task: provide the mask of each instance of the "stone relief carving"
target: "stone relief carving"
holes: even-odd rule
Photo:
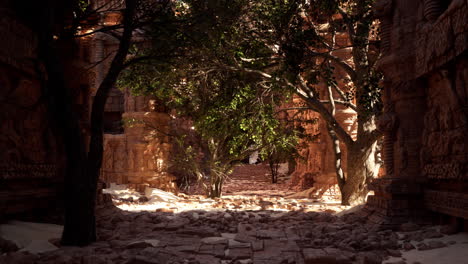
[[[105,170],[112,170],[113,166],[113,150],[110,144],[108,143],[107,143],[104,148],[103,157],[103,163],[102,165]]]
[[[424,17],[429,21],[435,21],[443,12],[444,11],[440,0],[425,0],[424,3]]]
[[[405,170],[408,166],[408,150],[405,142],[406,140],[403,129],[401,127],[398,131],[398,137],[397,135],[398,145],[398,153],[399,167],[400,175],[404,175],[405,174]]]
[[[425,191],[424,200],[427,207],[432,210],[438,212],[460,217],[468,219],[468,194],[439,191],[431,190]]]
[[[127,160],[125,156],[126,156],[125,148],[122,143],[114,149],[114,170],[118,172],[120,171],[124,171],[127,166],[126,165]]]
[[[463,175],[463,166],[461,163],[457,162],[449,162],[451,163],[433,164],[428,164],[424,166],[423,171],[424,175],[425,175],[430,179],[455,180],[468,180],[468,179],[464,178],[467,175]]]
[[[47,163],[36,164],[14,163],[2,163],[0,166],[0,176],[4,179],[39,178],[55,178],[57,175],[57,167],[55,164]]]
[[[380,34],[381,38],[381,44],[382,50],[381,50],[384,55],[388,54],[391,48],[391,42],[393,11],[392,13],[393,7],[393,0],[380,0],[375,3],[374,10],[375,15],[381,22],[381,30]]]

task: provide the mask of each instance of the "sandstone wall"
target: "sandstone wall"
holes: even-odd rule
[[[15,11],[3,2],[0,5],[0,35],[3,39],[0,43],[0,217],[9,215],[61,207],[64,171],[65,167],[64,147],[57,130],[58,125],[48,107],[48,95],[46,91],[45,83],[47,76],[38,55],[39,42],[37,32],[24,22]]]
[[[131,125],[125,126],[123,134],[105,134],[104,153],[102,172],[102,179],[108,183],[128,184],[142,192],[146,186],[158,188],[168,191],[176,191],[176,187],[174,182],[175,178],[168,173],[168,164],[170,157],[171,146],[170,139],[168,135],[170,118],[167,113],[151,111],[148,98],[142,97],[134,97],[127,94],[125,97],[125,113],[122,115],[124,120],[134,119],[138,123]],[[144,102],[148,102],[145,106]]]
[[[167,134],[169,130],[169,114],[160,111],[151,98],[143,96],[132,96],[128,91],[124,92],[114,87],[111,91],[106,103],[104,115],[104,147],[103,162],[101,172],[101,180],[108,184],[113,183],[126,184],[142,192],[146,186],[158,188],[168,191],[176,191],[175,178],[167,172],[168,163],[171,146]],[[93,97],[104,77],[110,65],[113,53],[118,47],[119,42],[115,38],[103,33],[99,33],[89,36],[89,54],[96,66],[90,71],[91,77],[89,83],[90,87],[89,104],[91,105]],[[101,15],[99,25],[110,26],[120,23],[121,14],[114,11],[103,11]],[[95,9],[104,6],[111,10],[122,6],[122,1],[97,0],[92,2]],[[126,120],[134,120],[138,123],[125,126]],[[138,36],[134,36],[133,41],[140,41]]]
[[[468,34],[468,2],[460,0],[446,1],[430,0],[419,2],[397,0],[378,1],[376,9],[382,24],[382,36],[384,55],[379,64],[385,75],[385,114],[382,119],[385,129],[385,144],[384,155],[387,174],[382,180],[376,182],[374,188],[376,195],[370,198],[368,205],[376,212],[374,220],[385,224],[394,225],[410,217],[420,218],[429,214],[420,208],[460,218],[468,219],[468,198],[467,155],[468,145],[464,135],[468,135],[467,106],[468,83],[467,62]]]

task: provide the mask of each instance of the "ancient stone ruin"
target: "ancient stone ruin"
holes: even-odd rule
[[[385,75],[384,88],[385,113],[380,122],[381,129],[385,131],[384,155],[386,172],[386,176],[374,182],[373,187],[376,195],[369,197],[368,206],[376,210],[374,221],[391,226],[405,221],[410,217],[422,219],[432,217],[427,210],[445,215],[445,220],[466,228],[468,216],[467,153],[468,142],[465,137],[468,131],[468,120],[466,104],[468,93],[467,87],[468,5],[466,1],[453,1],[427,0],[422,2],[410,1],[386,0],[377,2],[376,11],[382,23],[382,37],[384,53],[379,65]]]
[[[382,176],[371,183],[372,192],[362,209],[316,203],[312,198],[295,199],[289,197],[293,192],[257,179],[246,184],[244,179],[233,180],[228,187],[232,191],[225,198],[211,199],[201,196],[178,193],[175,178],[169,171],[171,140],[167,135],[175,123],[169,112],[159,108],[152,97],[135,96],[114,87],[105,107],[104,152],[100,180],[106,183],[126,184],[130,188],[123,190],[136,199],[130,202],[114,193],[114,202],[120,209],[107,205],[98,208],[96,214],[98,241],[83,247],[61,247],[59,238],[62,230],[60,226],[46,226],[49,237],[43,241],[49,251],[26,253],[8,239],[0,237],[0,263],[104,263],[142,264],[183,263],[197,264],[344,263],[411,263],[404,254],[443,248],[456,249],[464,254],[468,240],[453,240],[445,235],[468,230],[468,120],[468,2],[464,0],[424,0],[418,1],[396,0],[377,0],[374,11],[380,20],[382,56],[378,65],[384,74],[384,113],[379,120],[379,129],[384,132],[382,156],[385,168]],[[42,37],[43,17],[15,5],[14,1],[0,1],[0,10],[0,69],[0,234],[6,233],[4,223],[13,230],[18,227],[8,220],[19,218],[38,222],[45,219],[62,225],[67,160],[65,138],[61,129],[63,125],[52,111],[58,99],[46,88],[51,76],[45,74]],[[74,39],[60,43],[58,56],[63,66],[64,86],[72,99],[71,108],[79,124],[79,132],[88,147],[90,132],[90,106],[110,62],[108,55],[115,51],[118,43],[104,34],[97,33],[80,39]],[[301,188],[312,188],[319,195],[336,184],[330,142],[323,120],[303,126],[310,132],[322,135],[303,150],[306,163],[298,162],[292,176],[292,184]],[[356,112],[338,108],[336,118],[352,136],[355,129]],[[93,20],[93,27],[117,24],[121,17],[119,13],[108,11]],[[150,198],[158,207],[147,207],[148,198],[142,194],[147,186],[175,193],[166,193],[157,189]],[[306,110],[298,116],[303,120],[318,119],[318,114]],[[447,263],[467,263],[464,255],[455,260]],[[19,223],[37,231],[42,224],[27,225]],[[59,7],[62,1],[51,1],[49,7]],[[96,7],[108,1],[90,1]],[[349,56],[349,49],[336,56]],[[34,251],[35,245],[20,245]],[[296,97],[292,106],[302,104]],[[239,190],[240,185],[248,194]],[[109,1],[118,5],[121,1]],[[31,7],[40,8],[37,3]]]

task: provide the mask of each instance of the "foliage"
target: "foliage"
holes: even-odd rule
[[[185,118],[190,121],[190,128],[185,130],[179,126],[173,133],[173,140],[176,150],[174,155],[173,166],[203,183],[208,196],[217,197],[221,195],[222,184],[231,171],[234,165],[244,159],[253,152],[275,144],[279,146],[286,145],[292,150],[297,143],[299,137],[291,131],[287,134],[282,134],[283,126],[277,119],[275,110],[280,101],[281,96],[273,91],[260,91],[252,85],[256,80],[242,72],[218,71],[203,73],[197,71],[194,75],[190,70],[194,66],[185,64],[187,71],[181,68],[177,71],[162,72],[162,68],[148,65],[132,67],[126,72],[121,80],[121,84],[130,87],[141,93],[143,85],[146,94],[151,94],[157,97],[160,103],[164,103],[168,109],[172,109],[176,119]],[[139,80],[132,78],[137,75]]]
[[[246,0],[218,1],[188,0],[179,2],[170,23],[157,23],[150,26],[152,49],[142,49],[135,53],[135,57],[146,57],[159,58],[150,64],[154,73],[152,78],[142,81],[144,69],[149,65],[138,65],[132,74],[127,74],[128,85],[136,92],[155,94],[181,113],[193,115],[198,131],[207,135],[214,130],[202,131],[202,127],[214,129],[221,125],[221,131],[232,127],[216,118],[221,108],[225,117],[231,117],[228,113],[240,103],[236,99],[226,100],[219,91],[241,89],[238,93],[230,93],[226,96],[240,96],[247,90],[260,106],[263,99],[273,95],[269,100],[278,104],[276,95],[283,93],[288,97],[292,93],[303,99],[308,108],[319,113],[328,126],[337,161],[341,159],[340,140],[348,149],[348,156],[362,156],[361,160],[365,163],[365,153],[372,153],[381,134],[376,128],[375,121],[382,108],[380,97],[381,89],[378,84],[382,77],[376,69],[376,63],[379,57],[379,40],[377,36],[378,25],[372,15],[372,0],[310,0],[273,0],[257,1]],[[349,193],[358,192],[353,189],[362,187],[364,194],[366,185],[373,175],[363,175],[349,171],[346,176],[338,172],[342,169],[337,166],[337,176],[342,193],[348,188],[346,196],[357,198]],[[357,114],[357,138],[353,139],[337,121],[335,115],[337,107],[353,109]],[[249,140],[257,143],[253,135],[231,143],[231,152]],[[237,120],[243,127],[245,133],[250,133],[250,123],[244,120]],[[267,141],[266,145],[275,146],[270,149],[288,149],[283,146],[274,144],[275,140]],[[219,96],[225,100],[210,101]],[[344,198],[343,203],[351,203],[348,198]],[[210,89],[210,93],[202,92]]]
[[[279,83],[291,90],[305,102],[310,109],[317,111],[328,124],[329,133],[332,139],[336,158],[338,182],[341,190],[344,204],[348,204],[365,197],[367,182],[372,179],[379,164],[368,168],[369,174],[363,174],[361,170],[353,170],[353,166],[348,166],[348,172],[344,175],[341,168],[341,161],[340,141],[344,143],[348,149],[348,160],[358,160],[363,163],[361,167],[370,166],[366,161],[375,150],[377,140],[382,134],[375,127],[376,116],[380,114],[382,109],[380,81],[383,77],[376,69],[376,63],[379,57],[379,40],[377,36],[378,25],[372,15],[372,0],[328,1],[323,0],[309,1],[266,0],[252,3],[249,9],[251,19],[241,20],[239,28],[246,28],[244,41],[248,42],[257,41],[257,45],[264,47],[260,52],[247,53],[243,51],[237,51],[237,69],[251,72],[256,72],[270,82]],[[353,139],[334,117],[338,106],[354,110],[357,114],[357,138]],[[245,47],[237,43],[236,47]]]

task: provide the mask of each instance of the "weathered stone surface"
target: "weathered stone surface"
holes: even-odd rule
[[[420,226],[414,223],[405,223],[400,226],[400,231],[405,232],[407,232],[416,231],[420,229]]]
[[[250,259],[252,255],[252,252],[250,247],[246,247],[242,248],[230,248],[226,250],[225,254],[226,258],[231,259]]]
[[[226,244],[228,243],[228,239],[223,237],[206,237],[202,239],[201,238],[201,243],[206,244],[214,245],[217,244]]]
[[[7,240],[4,239],[0,237],[0,252],[5,253],[16,251],[19,249],[15,243],[11,241]]]
[[[264,242],[263,240],[259,240],[257,241],[253,241],[252,244],[252,250],[255,251],[260,251],[264,249]]]
[[[256,227],[250,224],[240,223],[239,223],[237,227],[237,232],[247,236],[255,236],[257,234]]]
[[[154,259],[142,256],[134,256],[134,257],[130,259],[125,263],[128,264],[160,264],[163,262],[161,262],[156,259]]]
[[[251,244],[249,243],[239,242],[235,240],[231,239],[229,239],[228,248],[250,248],[251,246]]]
[[[409,218],[420,219],[428,215],[426,210],[461,218],[468,219],[467,177],[468,173],[466,152],[468,148],[468,142],[462,138],[468,133],[468,125],[464,103],[467,99],[466,85],[468,61],[466,55],[468,44],[466,40],[468,29],[464,25],[468,24],[468,2],[452,1],[449,6],[440,5],[438,1],[423,1],[419,2],[399,0],[390,1],[381,0],[375,5],[382,7],[378,15],[385,29],[382,33],[385,44],[379,66],[385,76],[384,86],[385,93],[384,97],[386,116],[384,152],[386,176],[372,185],[375,195],[368,198],[368,205],[373,211],[372,221],[395,228]]]
[[[155,247],[159,246],[160,242],[159,240],[145,240],[141,241],[136,241],[131,243],[126,246],[126,248],[131,249],[136,248],[140,248]]]
[[[383,258],[380,254],[373,252],[361,252],[357,254],[356,259],[357,263],[362,264],[378,264],[382,263],[383,259]]]
[[[305,264],[333,264],[337,263],[335,256],[331,255],[329,255],[326,251],[322,249],[306,248],[307,249],[303,249],[303,252]]]

